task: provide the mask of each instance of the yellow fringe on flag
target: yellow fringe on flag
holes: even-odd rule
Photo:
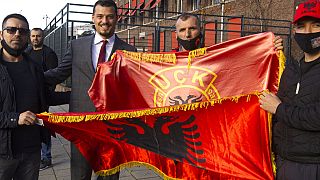
[[[270,149],[271,157],[270,155],[271,159],[272,167],[274,175],[276,175],[276,169],[275,158],[275,154],[273,153],[271,147],[272,149],[271,145],[272,147],[272,116],[274,116],[270,113],[268,113],[268,121],[269,133]]]
[[[128,58],[139,62],[154,63],[171,63],[176,64],[176,57],[175,53],[168,53],[160,54],[150,53],[134,52],[126,51],[124,50],[123,52],[126,58]]]
[[[116,53],[113,53],[111,57],[111,60],[113,60],[116,55]]]
[[[214,100],[210,101],[191,103],[193,104],[185,104],[173,106],[159,107],[155,108],[151,108],[140,110],[131,111],[125,112],[116,112],[93,114],[76,115],[72,116],[72,115],[68,116],[52,114],[53,113],[43,113],[40,115],[45,115],[49,116],[48,121],[52,122],[53,123],[66,123],[83,122],[95,120],[102,120],[100,121],[108,120],[112,120],[120,118],[134,118],[149,115],[160,115],[166,113],[176,112],[181,111],[185,111],[196,110],[202,108],[207,108],[210,106],[214,106],[216,103],[221,104],[224,100],[229,100],[233,101],[237,103],[240,97],[247,97],[247,101],[249,101],[252,95],[258,96],[262,93],[258,92],[254,92],[246,95],[240,95],[231,97],[227,97]]]
[[[285,68],[286,57],[285,56],[282,50],[277,53],[277,55],[279,62],[279,70],[278,81],[278,85],[280,84],[280,80],[282,75]],[[268,113],[269,132],[270,136],[270,149],[271,149],[272,141],[272,116],[274,116],[270,113]],[[275,155],[271,150],[271,159],[273,171],[273,172],[276,177],[276,170]]]
[[[278,54],[277,54],[279,61],[279,71],[278,82],[280,85],[280,79],[283,73],[285,66],[286,58],[282,50],[278,52],[280,53]]]
[[[247,102],[249,102],[252,96],[258,96],[262,94],[262,92],[256,92],[258,91],[245,95],[240,95],[231,97],[227,97],[218,99],[211,101],[200,102],[189,104],[184,104],[180,105],[163,107],[146,109],[144,110],[140,110],[128,112],[122,112],[102,114],[92,114],[72,116],[55,115],[55,114],[45,112],[40,114],[49,116],[48,120],[53,123],[69,123],[85,121],[98,120],[111,120],[119,118],[130,118],[139,117],[147,115],[159,115],[165,113],[175,112],[180,111],[196,110],[200,108],[208,108],[209,106],[213,106],[217,103],[220,104],[224,101],[229,100],[238,103],[238,100],[242,97],[246,97]],[[163,179],[168,180],[178,180],[180,179],[170,177],[165,174],[160,170],[156,167],[150,164],[143,162],[135,161],[131,161],[107,170],[102,170],[95,173],[102,176],[106,176],[114,174],[120,171],[125,168],[129,168],[135,166],[144,166],[158,173]],[[269,130],[271,133],[272,114],[268,113],[268,118]],[[274,161],[274,156],[272,156],[272,167],[275,173],[276,169]]]
[[[95,173],[101,176],[108,176],[116,173],[120,171],[125,168],[130,168],[136,166],[144,166],[149,169],[155,171],[153,172],[157,172],[164,180],[181,180],[179,179],[170,177],[165,174],[160,170],[156,167],[148,163],[141,162],[137,161],[133,161],[125,163],[124,163],[111,169],[106,170],[102,170]]]
[[[206,54],[206,52],[207,48],[198,48],[200,49],[193,50],[189,52],[188,59],[188,68],[190,68],[192,60],[193,59],[196,57],[198,57]]]

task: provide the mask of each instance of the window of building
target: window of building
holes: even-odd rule
[[[177,31],[173,30],[171,32],[171,49],[179,48],[178,47],[178,43],[176,37],[176,32]]]
[[[221,1],[219,0],[212,0],[212,5],[213,5],[221,3]]]
[[[117,24],[118,28],[117,26],[118,30],[121,30],[122,26],[122,19],[120,19]]]
[[[128,25],[128,18],[125,18],[123,21],[123,29],[127,29],[128,28],[127,23]]]
[[[204,25],[205,29],[205,46],[210,46],[216,44],[216,34],[217,36],[216,27],[216,23],[214,22],[208,22]]]
[[[177,0],[177,7],[176,11],[181,13],[183,9],[182,6],[183,8],[183,4],[182,0]]]
[[[138,18],[138,24],[142,24],[146,23],[145,20],[146,22],[145,17],[145,11],[143,11],[145,4],[145,0],[140,0],[140,3],[138,7],[139,7],[138,10],[139,8],[137,16]]]
[[[134,14],[130,16],[130,24],[136,24],[137,15],[135,14]]]
[[[229,40],[241,37],[241,30],[242,32],[241,28],[242,20],[241,18],[232,18],[228,20],[227,29],[228,33],[227,31],[227,39]]]
[[[144,22],[144,13],[140,13],[140,11],[138,16],[137,14],[137,23],[139,24],[143,24]]]
[[[147,52],[152,52],[153,50],[153,43],[154,39],[153,41],[154,38],[153,33],[151,33],[147,35]]]
[[[200,0],[191,0],[191,2],[192,10],[196,10],[200,8]]]
[[[163,18],[164,16],[165,18],[166,13],[164,13],[168,11],[168,2],[166,1],[161,1],[159,5],[159,16]]]
[[[131,8],[136,8],[138,3],[137,4],[137,0],[131,0]]]
[[[148,15],[149,19],[148,17],[148,22],[153,22],[154,21],[156,16],[156,12],[155,8],[153,8],[148,11],[149,17]]]

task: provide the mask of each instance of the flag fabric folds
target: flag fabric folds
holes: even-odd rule
[[[103,63],[99,65],[93,84],[89,91],[89,95],[99,111],[95,113],[80,113],[42,114],[41,118],[45,119],[45,125],[62,135],[76,145],[97,173],[103,175],[113,174],[123,168],[138,165],[143,165],[153,169],[166,179],[174,178],[189,179],[273,179],[270,145],[270,118],[264,110],[260,109],[257,95],[262,91],[268,90],[273,92],[277,91],[279,77],[282,67],[274,50],[272,33],[263,33],[232,40],[227,42],[189,52],[163,53],[145,53],[118,51],[114,54],[111,62]]]
[[[105,175],[112,174],[124,168],[139,165],[143,165],[158,172],[165,179],[175,178],[190,179],[273,179],[269,140],[268,115],[259,106],[258,98],[255,94],[246,96],[212,102],[203,102],[151,109],[142,109],[138,111],[117,112],[107,113],[58,114],[50,115],[45,125],[74,143],[90,163],[92,167],[98,174]],[[174,161],[183,162],[178,164]]]
[[[89,91],[89,95],[99,111],[121,110],[141,108],[158,107],[187,103],[206,101],[227,97],[244,95],[265,90],[276,91],[278,83],[279,62],[274,50],[272,33],[265,33],[236,39],[212,46],[208,48],[204,48],[189,52],[161,53],[146,53],[117,51],[112,61],[99,66],[91,88]]]

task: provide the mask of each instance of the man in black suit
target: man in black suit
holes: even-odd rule
[[[69,111],[72,112],[92,112],[96,111],[94,105],[90,99],[87,92],[91,85],[95,74],[98,62],[111,60],[110,59],[113,53],[118,50],[136,51],[136,48],[126,43],[120,39],[114,34],[118,17],[117,16],[117,7],[114,1],[110,0],[99,0],[94,4],[92,19],[96,32],[94,35],[84,37],[75,40],[71,42],[67,52],[60,63],[57,68],[50,70],[45,73],[45,79],[48,84],[57,84],[63,81],[71,75],[72,75],[72,90]],[[71,143],[71,180],[91,180],[91,167],[75,146]],[[117,174],[103,178],[105,179],[119,179],[119,172]]]

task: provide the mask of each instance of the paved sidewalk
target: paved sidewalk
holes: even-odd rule
[[[70,142],[65,139],[61,136],[57,134],[57,138],[52,138],[52,157],[53,165],[52,167],[42,171],[40,171],[39,180],[71,180],[70,173]],[[134,167],[132,168],[127,168],[121,171],[120,176],[120,180],[161,180],[162,178],[151,170],[144,167]],[[63,105],[61,106],[56,106],[50,107],[50,112],[68,112],[68,105]],[[93,174],[92,180],[97,179]]]

